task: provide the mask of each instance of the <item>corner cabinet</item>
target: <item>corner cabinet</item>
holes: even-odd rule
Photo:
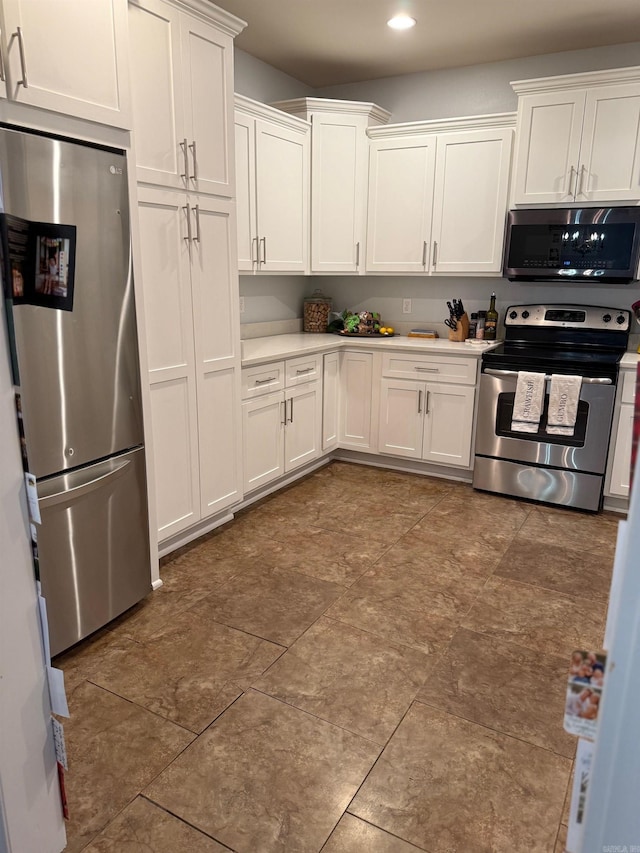
[[[618,498],[628,498],[630,493],[632,443],[633,431],[637,369],[625,369],[620,372],[619,386],[621,390],[617,416],[614,421],[610,446],[606,494]]]
[[[569,204],[608,201],[632,201],[640,199],[640,67],[513,82],[512,86],[519,97],[516,156],[515,161],[513,198],[514,204],[557,203]]]
[[[495,274],[501,272],[515,116],[506,114],[441,122],[422,122],[371,129],[367,239],[367,272],[441,274]]]
[[[367,128],[387,124],[391,114],[372,103],[313,98],[301,98],[293,100],[276,102],[272,106],[311,122],[311,273],[364,273],[368,156]]]
[[[238,269],[247,272],[307,272],[309,264],[309,201],[310,123],[242,96],[236,95],[235,132],[237,183],[238,243]]]
[[[129,62],[127,52],[127,0],[66,0],[60,3],[49,0],[1,0],[4,19],[1,48],[3,55],[3,78],[8,77],[4,93],[8,100],[119,128],[131,129],[131,116],[129,94]]]
[[[183,6],[175,6],[162,0],[129,0],[129,25],[137,181],[159,186],[232,198],[234,191],[233,118],[233,38],[242,30],[244,23],[211,5],[212,20],[198,14],[186,14]]]

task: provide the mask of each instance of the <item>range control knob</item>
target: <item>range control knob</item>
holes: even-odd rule
[[[606,313],[608,314],[604,314],[602,317],[603,322],[607,323],[611,321],[612,318],[610,314]]]
[[[522,317],[523,319],[527,319],[530,315],[530,313],[526,310],[525,309],[522,313]]]
[[[516,319],[518,315],[516,311],[511,311],[509,314],[510,319],[514,320]]]
[[[622,315],[618,315],[616,319],[616,323],[620,325],[626,322],[626,318],[625,316],[621,314]]]

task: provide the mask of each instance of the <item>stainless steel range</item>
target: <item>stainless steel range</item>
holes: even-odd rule
[[[627,347],[630,324],[629,310],[589,306],[536,304],[512,306],[506,311],[504,343],[482,356],[473,484],[477,489],[543,502],[594,511],[602,507],[604,478],[612,421],[619,361]]]

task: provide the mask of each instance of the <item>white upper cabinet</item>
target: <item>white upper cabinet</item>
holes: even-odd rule
[[[511,113],[465,119],[404,124],[371,130],[367,243],[367,272],[440,274],[492,274],[501,271],[515,117]]]
[[[238,191],[237,200],[239,270],[258,272],[308,272],[309,220],[309,123],[241,96],[236,96],[236,160]]]
[[[131,127],[127,46],[126,0],[65,0],[61,3],[50,0],[2,0],[4,15],[3,41],[8,49],[4,64],[7,78],[6,93],[10,100],[79,118],[127,129]]]
[[[138,181],[173,188],[231,198],[234,193],[234,157],[231,149],[233,114],[233,37],[242,30],[243,23],[212,6],[210,19],[187,14],[163,0],[129,0],[129,18],[135,145]]]
[[[607,201],[640,200],[640,67],[610,71],[516,82],[512,84],[519,97],[519,104],[513,198],[514,204],[557,203],[568,204]]]
[[[386,124],[391,114],[371,103],[312,98],[301,98],[296,100],[276,102],[273,106],[311,122],[311,273],[364,272],[368,157],[367,127]]]

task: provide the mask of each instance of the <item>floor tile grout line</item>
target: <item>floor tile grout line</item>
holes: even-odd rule
[[[377,824],[372,821],[348,811],[348,807],[343,814],[343,816],[346,814],[390,836],[391,837],[411,846],[421,853],[432,853],[428,849],[416,844]]]
[[[167,814],[196,831],[204,837],[212,840],[221,845],[226,850],[230,851],[230,853],[235,853],[234,850],[219,839],[211,835],[193,823],[187,820],[183,817],[172,811],[167,807],[159,803],[146,794],[141,792],[138,796],[151,804],[155,807],[160,809]],[[186,851],[176,851],[176,853],[186,853]]]

